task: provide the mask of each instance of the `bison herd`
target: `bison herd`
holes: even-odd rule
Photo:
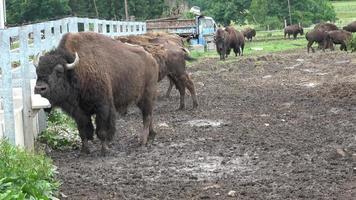
[[[186,61],[191,59],[188,50],[184,48],[182,39],[178,36],[166,34],[148,34],[141,36],[120,37],[115,39],[94,32],[82,32],[80,33],[68,33],[63,36],[57,48],[47,53],[34,61],[36,68],[37,80],[34,92],[48,99],[53,107],[59,107],[72,117],[76,122],[82,142],[82,153],[89,153],[88,140],[92,140],[95,133],[102,143],[101,152],[104,156],[108,149],[108,142],[111,141],[116,130],[115,123],[117,113],[126,114],[129,104],[136,104],[141,111],[143,119],[143,129],[139,137],[139,143],[143,145],[147,144],[148,140],[153,140],[156,134],[152,123],[153,117],[152,113],[157,91],[157,82],[165,77],[169,78],[171,85],[167,92],[168,96],[173,83],[180,92],[180,104],[179,109],[185,109],[184,99],[186,87],[190,92],[193,102],[193,108],[199,106],[194,85],[186,70]],[[95,129],[91,119],[95,114]]]
[[[314,53],[315,51],[312,46],[314,43],[318,43],[320,49],[324,51],[327,49],[334,50],[334,45],[340,44],[340,50],[344,50],[347,51],[347,43],[352,37],[352,33],[356,31],[356,21],[355,21],[340,29],[334,24],[330,23],[320,23],[316,25],[313,29],[305,34],[305,36],[308,42],[307,47],[308,54],[310,52],[310,48]],[[219,28],[215,33],[215,38],[216,50],[220,57],[220,60],[225,60],[230,53],[232,48],[236,56],[238,54],[242,56],[245,44],[245,37],[248,41],[252,41],[252,38],[256,36],[256,31],[250,27],[246,28],[240,32],[231,26],[228,26],[224,28]],[[303,36],[304,32],[303,27],[297,24],[292,25],[284,27],[284,39],[288,36],[288,40],[292,34],[295,40],[299,34]]]
[[[312,48],[313,43],[318,43],[319,47],[324,51],[327,49],[334,50],[334,45],[340,44],[340,50],[344,50],[347,51],[347,43],[352,37],[352,33],[356,31],[356,20],[348,25],[340,29],[334,24],[330,23],[320,23],[315,26],[311,31],[307,32],[305,36],[308,42],[307,50],[309,54],[311,48],[314,53],[315,51],[313,47]],[[284,36],[289,35],[293,34],[295,40],[298,33],[302,35],[303,33],[303,28],[298,25],[289,25],[284,30]]]
[[[68,33],[63,36],[57,48],[34,60],[34,65],[36,66],[37,80],[34,92],[48,99],[53,107],[59,107],[71,116],[76,122],[82,142],[82,152],[89,153],[88,141],[93,139],[94,131],[101,142],[101,152],[104,156],[108,149],[108,142],[111,141],[116,131],[115,122],[117,114],[126,114],[129,104],[136,104],[141,111],[143,119],[143,129],[139,137],[139,144],[146,145],[149,140],[153,140],[156,134],[153,125],[153,109],[157,91],[157,83],[167,77],[171,83],[165,96],[169,96],[171,90],[174,84],[180,94],[180,110],[185,109],[185,92],[187,88],[190,92],[194,108],[198,108],[198,102],[194,84],[186,70],[186,60],[193,60],[184,46],[183,39],[176,35],[161,33],[146,33],[145,35],[120,37],[114,39],[97,33],[89,32]],[[346,43],[351,37],[351,32],[356,32],[356,21],[341,29],[330,23],[323,23],[319,24],[305,36],[308,41],[307,50],[311,48],[314,53],[312,45],[315,41],[324,50],[328,48],[333,49],[333,44],[341,44],[340,50],[347,50]],[[240,32],[231,26],[218,29],[215,34],[216,49],[222,61],[234,50],[235,55],[243,55],[245,43],[245,36],[250,42],[257,32],[253,29],[248,28]],[[303,34],[303,28],[298,25],[291,25],[284,28],[284,37],[292,35],[295,39],[298,34]],[[92,115],[95,115],[95,129],[92,120]]]

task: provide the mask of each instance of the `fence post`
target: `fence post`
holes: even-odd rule
[[[93,23],[93,27],[94,25],[93,31],[97,33],[99,32],[99,26],[98,25],[99,21],[96,19],[92,21],[95,21]]]
[[[34,134],[33,129],[34,131],[33,122],[33,116],[31,100],[31,90],[30,81],[31,75],[29,67],[30,67],[29,63],[28,52],[28,34],[27,27],[25,26],[20,29],[19,37],[20,45],[20,52],[21,56],[20,57],[22,76],[22,91],[23,115],[24,145],[27,149],[32,150],[34,149]]]
[[[70,17],[69,24],[69,32],[78,32],[78,24],[77,19],[76,17],[72,17],[71,19]]]
[[[10,39],[8,34],[6,30],[2,31],[0,31],[0,44],[1,56],[0,60],[2,73],[2,88],[3,94],[1,94],[3,98],[4,119],[5,131],[4,136],[8,139],[10,143],[14,145],[16,144],[15,138],[15,134],[14,111],[13,101],[12,78],[12,69],[10,59]]]

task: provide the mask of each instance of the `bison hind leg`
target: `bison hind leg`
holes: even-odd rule
[[[181,78],[183,81],[185,86],[189,91],[191,95],[193,103],[193,109],[196,109],[198,106],[198,102],[197,98],[194,84],[192,80],[189,75],[185,72],[184,75],[181,76]]]
[[[149,93],[145,93],[147,94],[144,94],[142,99],[138,102],[137,106],[138,106],[142,113],[143,121],[143,130],[139,137],[139,143],[142,145],[147,145],[148,140],[152,140],[153,141],[156,135],[156,133],[153,128],[153,114],[154,94]]]
[[[98,111],[96,115],[96,133],[102,144],[101,153],[104,157],[105,156],[108,150],[108,142],[111,141],[114,135],[116,130],[115,123],[116,118],[115,114],[115,110],[113,105],[101,105],[98,109]]]

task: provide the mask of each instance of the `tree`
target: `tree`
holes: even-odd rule
[[[71,9],[68,4],[68,0],[9,0],[5,3],[7,3],[7,20],[8,24],[16,24],[21,23],[32,22],[45,19],[49,19],[62,16],[69,14]]]
[[[250,22],[253,22],[259,24],[265,23],[268,12],[268,1],[266,0],[252,0],[251,5],[249,9],[249,16],[248,18]]]

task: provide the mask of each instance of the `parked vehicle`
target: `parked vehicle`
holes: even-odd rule
[[[214,42],[214,34],[217,27],[215,22],[213,18],[201,15],[199,15],[192,19],[179,19],[178,17],[164,18],[148,20],[146,21],[147,27],[147,32],[164,32],[175,33],[181,36],[181,37],[185,37],[189,39],[190,43],[193,45],[197,45],[197,44],[201,45],[206,46]]]

